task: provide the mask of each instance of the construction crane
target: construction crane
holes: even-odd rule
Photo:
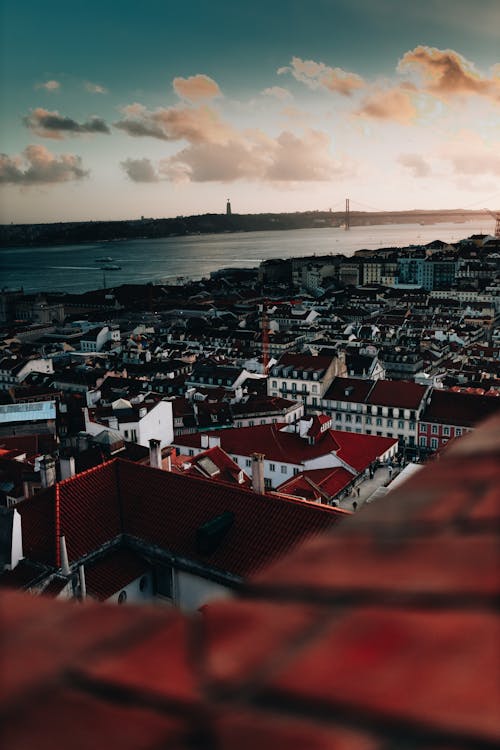
[[[483,209],[483,210],[492,216],[495,220],[495,229],[494,234],[495,238],[500,239],[500,213],[495,213],[489,209]]]
[[[263,300],[262,307],[262,316],[261,320],[262,334],[262,350],[263,368],[264,374],[267,375],[269,364],[269,319],[267,307],[268,303],[268,300]]]

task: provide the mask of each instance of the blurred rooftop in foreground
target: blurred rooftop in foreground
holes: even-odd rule
[[[1,597],[3,663],[1,668],[3,746],[9,750],[51,750],[63,740],[76,750],[99,748],[200,748],[228,750],[447,750],[497,747],[500,739],[499,618],[500,419],[495,418],[454,444],[439,458],[385,498],[367,507],[328,533],[310,540],[251,580],[242,599],[208,605],[201,614],[187,617],[174,610],[54,602],[50,598],[5,593]]]

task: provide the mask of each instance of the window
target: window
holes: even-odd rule
[[[125,603],[127,599],[127,594],[125,590],[121,591],[118,597],[118,604],[121,605]]]
[[[281,473],[283,474],[287,474],[287,467],[286,465],[282,465],[281,468]]]
[[[455,428],[455,436],[461,436],[462,434],[462,428],[457,428],[459,427]]]
[[[346,414],[345,418],[346,422],[351,422],[352,420],[352,418],[350,414]]]
[[[366,419],[366,423],[367,425],[371,425],[372,424],[372,420],[370,416],[367,416]]]
[[[382,424],[382,420],[381,418],[377,418],[376,420],[376,424],[377,426],[381,426]],[[378,432],[377,434],[379,434]]]
[[[443,426],[443,435],[449,437],[450,433],[450,428],[449,426],[445,426],[444,428]]]
[[[312,393],[317,393],[318,391],[317,385],[312,385]]]
[[[434,435],[438,434],[438,425],[433,424],[431,430],[433,435]]]
[[[157,595],[168,598],[172,598],[173,592],[172,568],[168,566],[160,566],[155,570],[156,590]]]
[[[277,381],[275,380],[274,379],[271,383],[271,385],[273,388],[277,388]]]
[[[403,420],[399,420],[398,423],[398,429],[404,429],[404,422]]]
[[[300,469],[296,467],[294,467],[293,470],[293,475],[295,476],[299,474],[300,473]]]
[[[270,463],[269,466],[270,471],[273,472],[276,470],[276,465],[274,463]]]
[[[436,438],[432,438],[431,441],[431,448],[435,450],[436,449],[438,448],[438,439]]]
[[[362,419],[361,421],[361,416],[357,415],[355,419],[356,423],[361,423]]]
[[[247,467],[251,467],[252,461],[251,463],[251,459],[246,459],[245,462],[245,466]]]
[[[136,442],[137,440],[137,433],[135,429],[132,429],[131,432],[131,440],[132,442]]]
[[[124,430],[124,437],[127,441],[128,440],[129,434],[128,435],[128,430]]]
[[[190,456],[194,456],[194,451],[193,449],[189,449],[188,454]]]
[[[393,425],[393,419],[388,419],[387,421],[387,425],[388,429],[390,426],[392,429]]]
[[[425,423],[421,423],[419,429],[420,433],[427,432],[427,424]]]
[[[426,447],[427,445],[427,438],[422,436],[423,437],[420,437],[419,443],[421,447]]]
[[[271,489],[272,487],[272,483],[270,479],[269,478],[265,478],[264,481],[264,485],[266,489]]]
[[[313,397],[312,400],[312,405],[315,406],[317,405],[317,397]]]
[[[342,415],[338,413],[336,415],[336,421],[341,421],[342,417]]]

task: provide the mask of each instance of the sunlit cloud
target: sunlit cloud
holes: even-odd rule
[[[414,121],[417,115],[417,110],[411,98],[410,92],[401,87],[389,89],[381,89],[375,90],[362,101],[361,105],[356,114],[360,116],[382,120],[390,120],[398,122],[403,125],[407,125]]]
[[[42,108],[37,108],[23,118],[23,122],[25,126],[38,136],[57,140],[61,140],[68,137],[85,134],[108,134],[111,132],[108,126],[103,119],[96,116],[91,117],[87,121],[80,123],[73,119],[62,115],[55,111],[52,112]]]
[[[123,119],[114,123],[115,127],[134,137],[151,137],[167,141],[186,140],[192,143],[210,143],[219,144],[227,142],[234,134],[233,128],[222,120],[216,110],[205,105],[198,107],[181,107],[159,108],[153,111],[149,110],[142,105],[135,103],[122,109]]]
[[[286,88],[278,86],[273,86],[263,90],[262,93],[265,96],[273,97],[279,100],[284,101],[292,99],[293,95]]]
[[[87,92],[94,94],[105,94],[109,93],[107,88],[99,84],[88,81],[84,82],[84,87]]]
[[[421,81],[425,91],[437,97],[448,99],[455,96],[477,95],[487,97],[500,104],[500,77],[497,70],[493,69],[491,77],[487,77],[478,72],[472,63],[454,50],[441,50],[433,47],[417,46],[416,48],[405,53],[398,64],[398,71],[403,72],[414,71]]]
[[[58,91],[61,87],[60,81],[54,80],[48,80],[48,81],[36,84],[35,87],[37,89],[44,89],[50,92],[54,92]]]
[[[213,79],[203,74],[198,74],[187,78],[177,77],[173,80],[173,87],[178,96],[190,102],[206,101],[223,95],[219,86]]]
[[[53,155],[44,145],[28,145],[20,156],[9,156],[5,154],[0,154],[0,183],[7,184],[15,184],[23,186],[46,185],[80,180],[88,176],[89,172],[82,167],[81,157],[73,154]]]
[[[284,130],[275,138],[271,138],[259,130],[248,132],[233,140],[217,145],[202,143],[192,145],[161,162],[160,171],[170,180],[176,182],[232,182],[238,180],[283,183],[327,181],[335,177],[341,177],[353,173],[353,165],[344,159],[334,159],[329,150],[331,145],[329,136],[322,132],[310,129],[300,136]]]
[[[345,96],[349,96],[355,91],[362,88],[366,85],[362,77],[353,72],[349,72],[337,67],[333,68],[321,62],[317,62],[312,60],[304,60],[298,57],[293,57],[289,66],[285,66],[278,69],[278,74],[291,73],[295,79],[314,89],[322,87],[331,92],[338,93]]]

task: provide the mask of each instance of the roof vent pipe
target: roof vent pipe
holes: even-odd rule
[[[61,535],[59,541],[60,545],[61,571],[64,576],[69,576],[71,572],[70,570],[67,550],[65,536]]]

